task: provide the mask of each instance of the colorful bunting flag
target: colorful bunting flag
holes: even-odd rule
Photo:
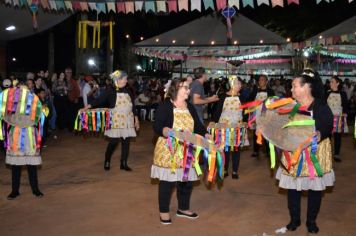
[[[180,11],[184,10],[189,11],[188,4],[188,0],[178,0],[178,5],[179,11]]]
[[[254,7],[254,5],[253,0],[242,0],[243,5],[244,7],[251,6],[253,9]]]
[[[52,10],[56,10],[57,9],[55,1],[50,0],[49,3],[51,11]]]
[[[125,2],[125,5],[126,13],[131,13],[129,12],[134,13],[134,3],[132,2]]]
[[[73,9],[79,11],[81,10],[81,7],[80,2],[72,2]]]
[[[87,4],[89,5],[89,8],[93,11],[97,11],[96,3],[95,2],[91,2]]]
[[[65,6],[63,1],[56,1],[57,9],[60,10],[62,9],[65,10]]]
[[[5,0],[5,4],[10,4],[11,5],[12,4],[12,0]]]
[[[257,5],[260,6],[263,4],[265,4],[269,6],[269,0],[257,0]]]
[[[159,1],[155,2],[157,3],[157,12],[167,12],[166,3],[165,1]]]
[[[153,1],[145,1],[145,11],[147,12],[152,11],[153,13],[156,12],[155,7],[155,2]]]
[[[19,0],[13,0],[13,6],[19,6]]]
[[[216,0],[217,9],[218,11],[225,8],[226,6],[226,0]]]
[[[201,0],[191,0],[191,11],[198,10],[200,13],[201,9]]]
[[[41,5],[44,10],[49,9],[50,9],[49,3],[48,0],[41,0]]]
[[[143,5],[143,1],[135,1],[135,11],[137,12],[138,11],[142,11]]]
[[[288,5],[292,4],[293,3],[299,5],[299,0],[288,0],[287,3],[288,1]]]
[[[122,12],[125,13],[125,3],[123,2],[117,2],[116,6],[117,4],[117,11],[118,13]]]
[[[203,0],[204,5],[204,9],[207,10],[208,8],[212,8],[210,9],[215,10],[214,3],[214,1],[212,0]]]
[[[283,7],[284,6],[283,1],[284,0],[271,0],[272,4],[272,7],[280,6]]]
[[[115,3],[113,2],[107,2],[107,6],[108,12],[112,11],[112,12],[116,13]]]
[[[168,0],[168,8],[169,12],[177,12],[177,1],[175,0]]]
[[[239,1],[240,2],[239,0],[228,0],[228,3],[230,7],[233,7],[234,6],[239,9],[240,7]]]
[[[105,3],[97,3],[96,6],[97,6],[97,10],[98,14],[102,12],[105,13],[107,12],[106,5]]]
[[[87,2],[80,2],[80,6],[82,10],[82,11],[86,11],[89,12],[89,7]]]
[[[27,1],[25,0],[20,0],[19,3],[20,7],[25,6],[23,5],[27,5]]]
[[[64,1],[65,5],[67,10],[73,11],[73,9],[72,2],[70,1]]]

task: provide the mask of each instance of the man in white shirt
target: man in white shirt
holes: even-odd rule
[[[144,119],[147,120],[148,118],[150,107],[150,96],[149,98],[150,93],[149,90],[146,90],[138,96],[135,100],[135,104],[138,114],[141,114],[141,110],[145,110]],[[142,118],[141,115],[138,117]]]
[[[94,93],[97,92],[98,88],[98,86],[94,86],[93,84],[93,80],[94,80],[92,76],[85,76],[84,79],[85,83],[83,87],[82,92],[84,106],[87,106],[89,102],[91,102],[94,98]]]

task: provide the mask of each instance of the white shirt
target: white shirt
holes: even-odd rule
[[[89,105],[88,104],[88,97],[87,97],[89,93],[91,90],[91,88],[89,84],[87,83],[86,82],[83,88],[82,93],[82,94],[84,105],[85,106]]]
[[[150,99],[151,98],[147,97],[144,93],[141,93],[135,100],[135,105],[138,106],[143,106],[147,104],[145,103],[148,103]]]

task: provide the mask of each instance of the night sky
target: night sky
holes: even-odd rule
[[[238,11],[256,22],[279,34],[284,37],[289,37],[294,41],[301,41],[327,29],[355,15],[356,13],[356,0],[350,4],[345,0],[337,0],[331,3],[327,3],[323,2],[317,5],[314,0],[301,0],[299,6],[293,4],[283,8],[278,7],[274,8],[263,5],[253,9],[249,7],[242,9]],[[97,17],[102,20],[114,19],[117,25],[115,28],[115,48],[118,49],[127,44],[126,34],[130,35],[130,43],[132,44],[139,41],[141,36],[146,39],[186,23],[203,15],[213,13],[213,10],[201,12],[184,12],[165,14],[156,14],[140,12],[133,14],[101,14]],[[49,31],[45,31],[37,35],[13,41],[8,44],[8,71],[37,71],[48,67],[48,37]],[[77,15],[75,15],[51,29],[54,33],[55,37],[55,70],[59,71],[68,66],[74,67],[75,43],[75,30],[77,19]],[[118,54],[120,50],[116,50],[114,56],[114,64],[120,64],[119,58]],[[89,20],[95,20],[97,16],[95,12],[89,14]],[[15,63],[10,60],[13,56],[18,60]]]

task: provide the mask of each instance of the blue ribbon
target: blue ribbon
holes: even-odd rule
[[[23,152],[24,154],[25,150],[25,135],[27,130],[25,129],[27,128],[21,128],[21,133],[20,146],[21,152]]]
[[[43,136],[43,131],[45,119],[45,117],[44,113],[41,113],[40,120],[40,134],[42,138]]]
[[[226,137],[225,142],[225,152],[229,151],[229,143],[230,133],[230,129],[226,128],[228,129],[225,129],[225,139]]]
[[[30,114],[31,110],[32,103],[33,99],[33,95],[32,93],[28,93],[28,97],[27,101],[25,114],[28,115]]]
[[[304,156],[304,152],[302,152],[300,156],[299,165],[298,166],[297,173],[297,177],[299,177],[301,173],[303,165]]]
[[[18,93],[20,93],[20,89],[16,89],[14,93],[14,97],[12,109],[12,112],[15,113],[16,111],[17,106],[20,98],[20,94]]]
[[[97,122],[97,131],[102,131],[100,130],[101,124],[101,112],[99,111],[96,112]]]
[[[314,135],[313,138],[311,146],[311,153],[315,154],[317,150],[317,135]]]

